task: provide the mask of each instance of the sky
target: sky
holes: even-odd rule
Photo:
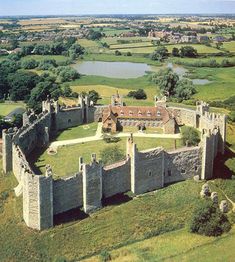
[[[203,14],[214,13],[235,13],[235,0],[0,0],[0,16],[21,15],[75,15],[98,14],[166,14],[199,13]]]

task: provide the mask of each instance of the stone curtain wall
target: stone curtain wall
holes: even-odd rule
[[[196,128],[196,111],[194,110],[186,109],[182,108],[170,107],[166,109],[174,116],[178,125],[184,125],[191,126]]]
[[[78,107],[77,108],[61,109],[56,115],[56,129],[59,130],[63,130],[67,128],[74,127],[83,124],[83,114],[84,112],[82,108]]]
[[[53,187],[54,211],[54,214],[57,214],[65,212],[71,209],[73,209],[79,207],[83,205],[83,193],[82,174],[80,173],[68,178],[56,180],[54,180]]]
[[[131,180],[132,185],[131,186],[132,192],[136,194],[140,194],[155,190],[164,187],[164,152],[162,148],[158,148],[150,151],[144,152],[138,152],[135,143],[133,146],[133,152],[131,160],[132,161]]]
[[[165,152],[164,156],[164,182],[165,186],[167,184],[185,180],[191,178],[195,176],[199,176],[200,178],[201,172],[201,163],[202,165],[201,149],[200,147],[196,147],[194,148],[185,148],[183,149],[170,152]]]
[[[106,198],[113,196],[119,193],[122,193],[127,192],[131,190],[130,171],[130,159],[126,159],[128,160],[125,160],[110,166],[104,167],[102,174],[102,178],[103,186],[102,184],[103,190],[103,197]]]

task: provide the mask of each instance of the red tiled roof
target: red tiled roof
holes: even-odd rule
[[[105,121],[110,114],[110,109],[116,118],[141,119],[139,120],[156,120],[163,121],[164,123],[168,122],[170,118],[171,118],[169,113],[166,108],[160,106],[156,107],[148,107],[128,106],[112,106],[104,110],[103,115],[103,121]]]

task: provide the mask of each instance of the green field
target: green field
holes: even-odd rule
[[[90,162],[91,156],[92,153],[96,153],[98,158],[100,157],[100,153],[103,149],[112,146],[101,140],[93,142],[88,142],[76,145],[60,147],[56,155],[48,155],[46,150],[41,156],[35,156],[36,159],[32,159],[31,161],[36,161],[35,166],[42,172],[40,173],[45,173],[45,165],[50,164],[56,176],[67,176],[77,172],[78,170],[78,159],[82,156],[85,162]],[[162,146],[166,149],[174,149],[174,139],[145,138],[135,138],[135,141],[139,149],[139,150],[143,150]],[[121,150],[124,156],[126,151],[126,138],[123,138],[118,142],[111,145],[117,145]],[[182,147],[182,141],[177,138],[177,148]]]
[[[74,139],[87,137],[92,136],[94,136],[96,132],[98,124],[95,121],[94,123],[82,125],[77,127],[69,128],[65,130],[58,133],[55,139],[56,141],[60,141]]]
[[[202,236],[188,233],[186,229],[183,229],[171,232],[129,245],[110,252],[111,256],[113,262],[122,262],[133,261],[137,262],[146,261],[183,261],[187,262],[196,261],[206,262],[217,261],[233,261],[234,255],[235,255],[233,247],[235,244],[235,228],[233,228],[230,233],[224,235],[218,238]],[[100,262],[100,256],[96,256],[85,260],[87,262]]]
[[[7,103],[0,103],[0,116],[5,116],[7,115],[17,108],[21,108],[25,106],[24,103],[19,102],[17,103],[9,103],[5,102]]]
[[[235,41],[230,41],[232,42],[224,42],[223,45],[223,49],[224,49],[231,52],[235,52]]]
[[[22,60],[25,60],[34,59],[39,62],[49,59],[53,59],[57,61],[58,62],[64,62],[68,60],[69,58],[70,57],[66,57],[61,55],[29,55],[27,56],[22,58]]]
[[[191,78],[207,79],[211,81],[212,81],[212,83],[200,86],[197,86],[197,89],[198,93],[196,93],[193,97],[197,99],[201,99],[207,101],[220,100],[224,100],[234,95],[235,93],[235,86],[234,69],[233,67],[231,68],[190,68]]]

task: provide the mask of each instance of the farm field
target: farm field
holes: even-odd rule
[[[0,116],[5,116],[7,115],[17,108],[20,108],[25,107],[24,103],[19,102],[17,103],[9,103],[5,102],[7,103],[0,103]]]
[[[226,50],[234,53],[235,51],[235,41],[230,41],[232,42],[227,42],[223,43],[223,49],[225,49]]]
[[[67,176],[72,174],[78,172],[78,159],[82,156],[85,162],[89,163],[91,158],[91,153],[96,153],[98,158],[100,157],[100,153],[103,149],[112,146],[101,140],[100,141],[88,142],[81,144],[69,146],[64,146],[58,149],[57,155],[48,155],[46,151],[41,155],[37,157],[35,165],[43,174],[45,171],[45,165],[49,162],[51,166],[57,177],[58,176]],[[138,146],[139,150],[143,150],[162,146],[166,149],[174,149],[174,139],[145,138],[136,137],[134,140]],[[117,145],[121,150],[124,157],[126,150],[126,138],[123,138],[118,142],[111,145]],[[177,148],[182,146],[182,141],[179,139],[177,139]],[[66,162],[63,160],[66,159]]]

